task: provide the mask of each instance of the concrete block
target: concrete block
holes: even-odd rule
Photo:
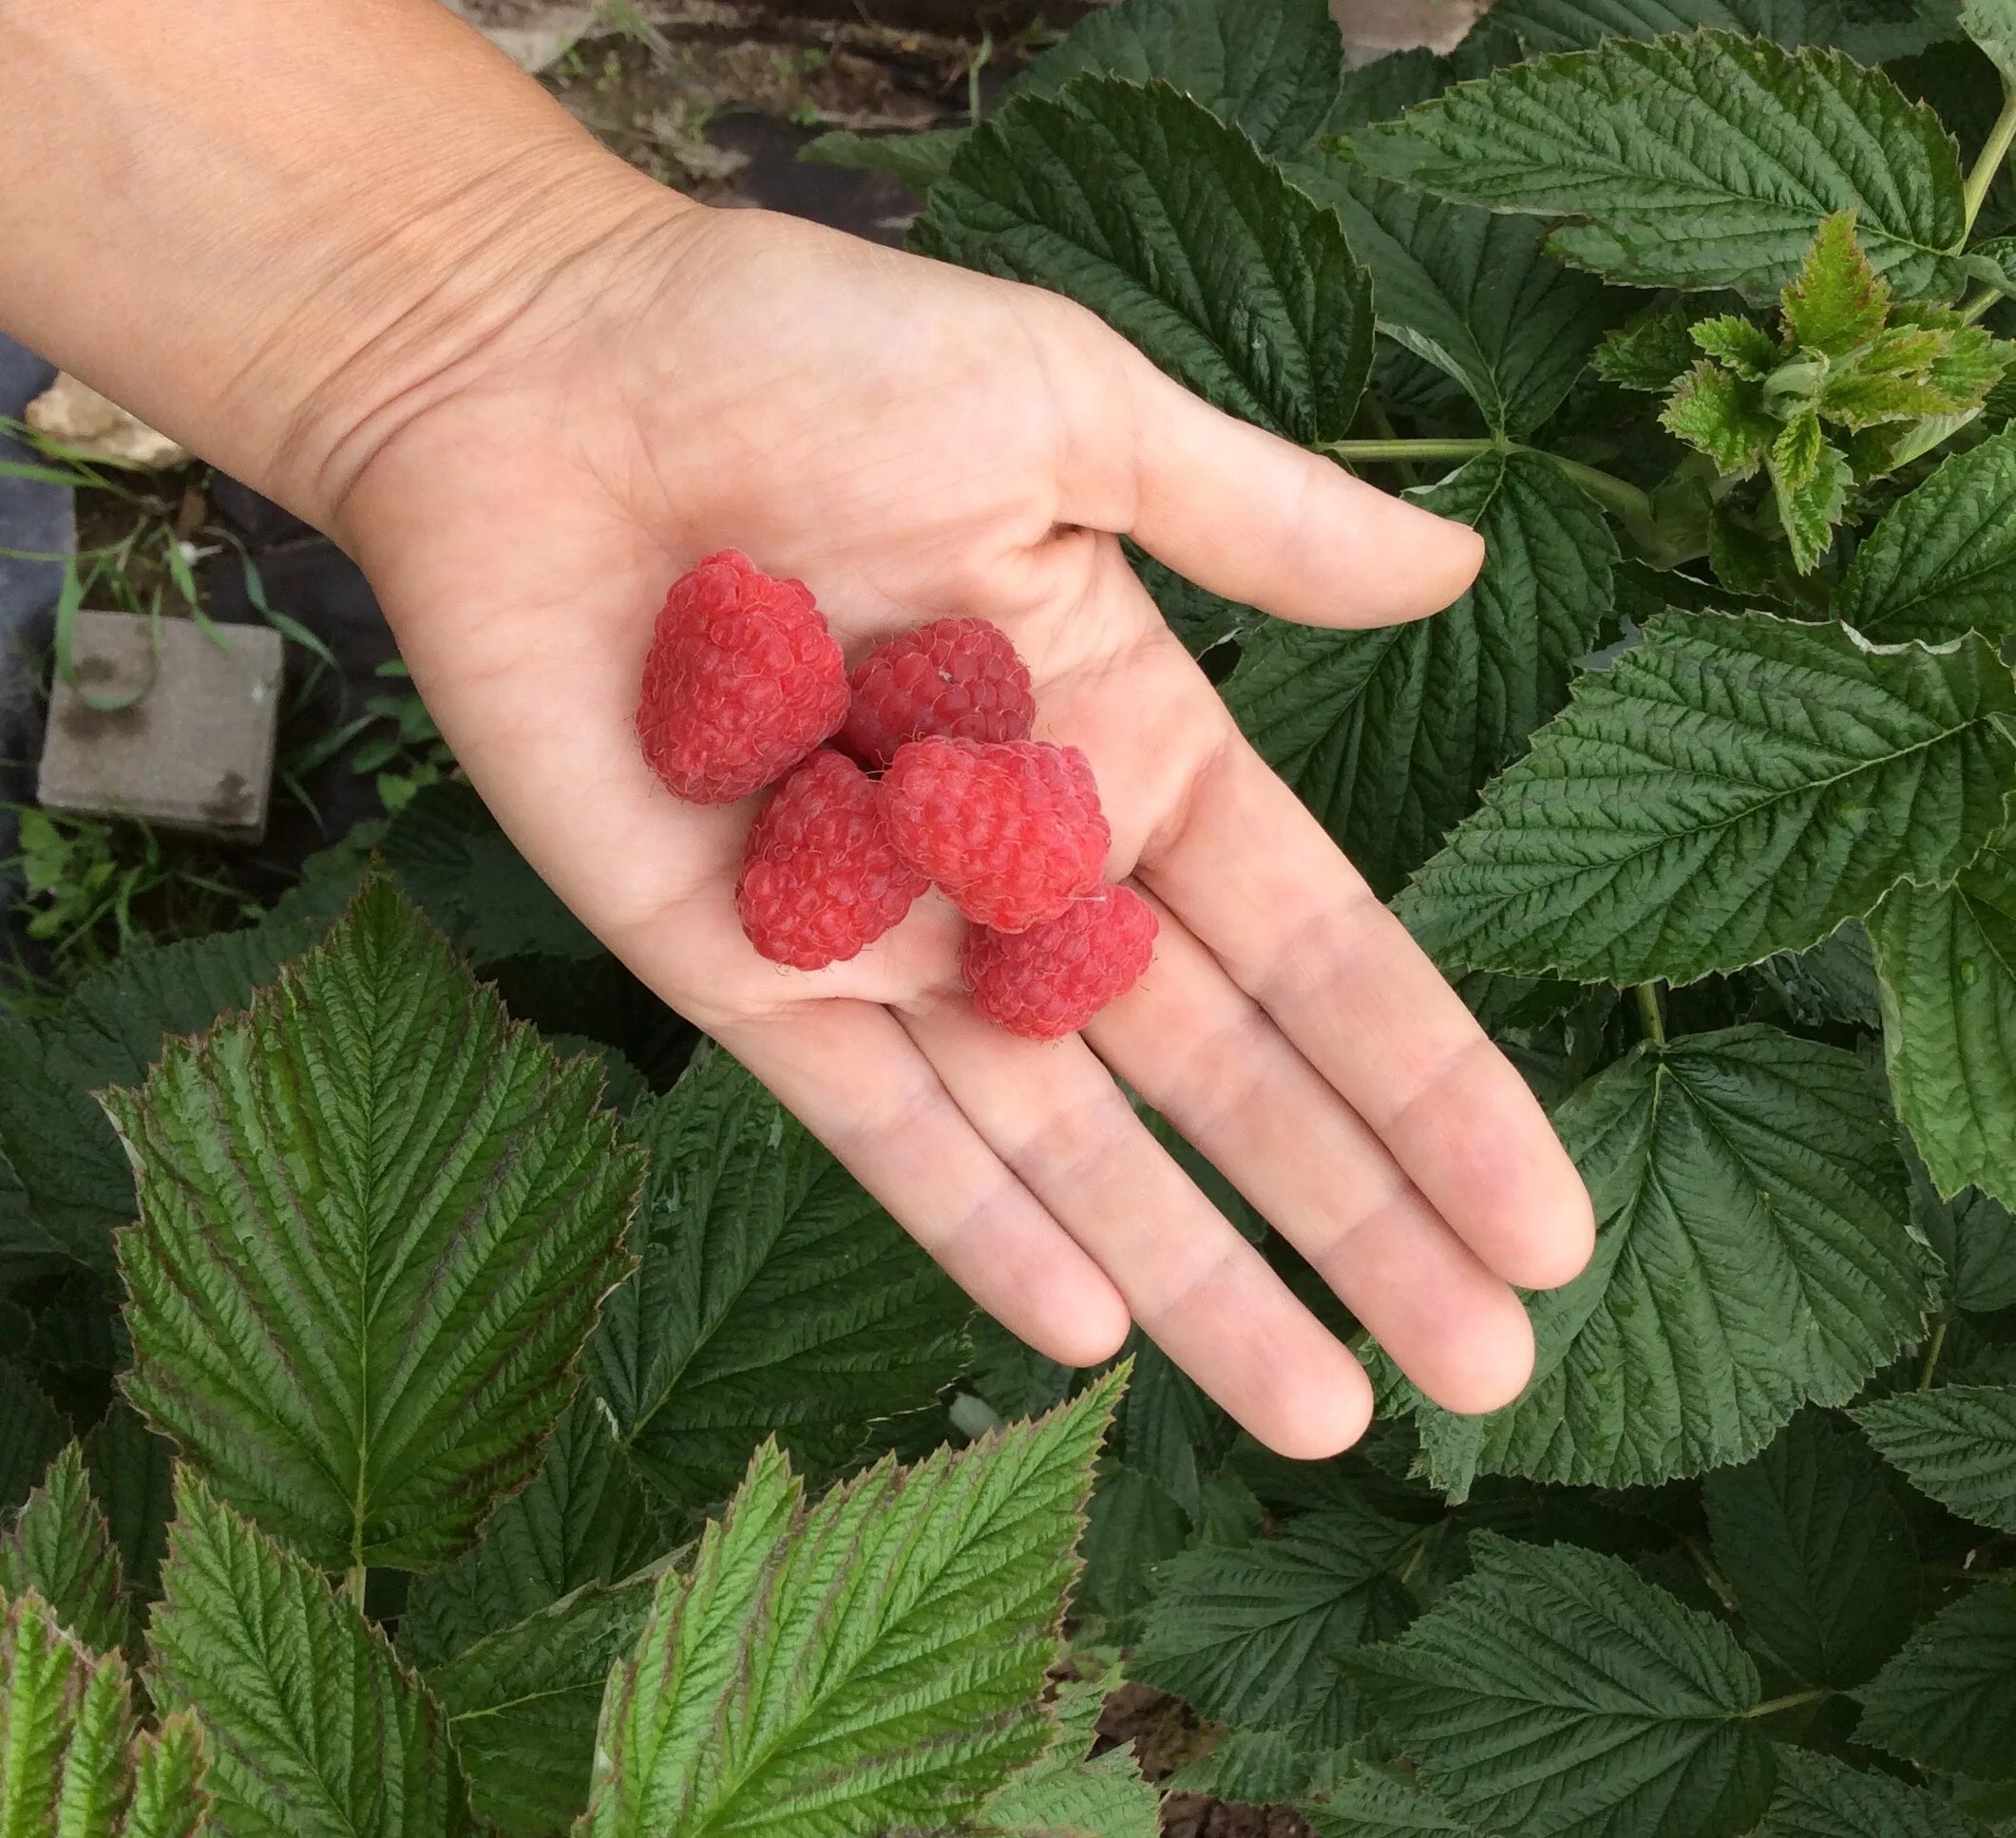
[[[77,616],[72,656],[76,689],[59,675],[53,687],[38,786],[39,801],[45,808],[85,815],[124,816],[232,842],[257,842],[264,833],[270,801],[284,652],[279,635],[265,626],[229,625],[206,630],[190,619],[165,618],[158,623],[126,614],[84,612]],[[117,699],[127,705],[107,710],[91,704]]]

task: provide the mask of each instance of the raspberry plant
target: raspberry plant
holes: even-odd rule
[[[1476,586],[1438,619],[1376,633],[1285,628],[1139,564],[1257,743],[1436,955],[1552,1109],[1601,1218],[1590,1270],[1532,1304],[1540,1363],[1523,1398],[1481,1420],[1437,1411],[1366,1347],[1385,1411],[1364,1448],[1321,1465],[1268,1458],[1147,1344],[1123,1374],[1063,1372],[976,1319],[889,1220],[745,1074],[644,1001],[525,870],[463,786],[428,787],[392,821],[376,873],[338,849],[258,927],[123,958],[34,1025],[0,1020],[0,1829],[24,1833],[828,1834],[934,1829],[1149,1838],[1156,1799],[1124,1750],[1093,1754],[1099,1704],[1119,1673],[1180,1696],[1209,1727],[1170,1785],[1298,1809],[1320,1837],[1963,1838],[2016,1824],[2016,711],[2015,183],[2016,12],[1976,0],[1957,19],[1897,0],[1502,0],[1451,58],[1410,52],[1346,73],[1322,0],[1121,0],[1038,58],[980,126],[884,141],[828,136],[818,157],[897,170],[923,193],[919,248],[1074,294],[1204,396],[1477,526],[1490,551]],[[1307,1275],[1221,1180],[1194,1171],[1294,1282]]]

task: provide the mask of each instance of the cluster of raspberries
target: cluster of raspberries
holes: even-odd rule
[[[636,728],[646,759],[673,794],[694,803],[729,803],[775,785],[751,829],[735,899],[744,931],[762,957],[806,970],[848,958],[896,924],[934,881],[972,922],[960,962],[977,1011],[998,1026],[1035,1039],[1062,1037],[1133,985],[1149,965],[1157,923],[1151,908],[1130,888],[1102,881],[1111,838],[1087,759],[1077,749],[1028,739],[1036,712],[1028,671],[1002,632],[980,618],[944,618],[891,640],[848,673],[839,647],[803,583],[768,577],[737,551],[710,556],[670,589],[646,662]]]

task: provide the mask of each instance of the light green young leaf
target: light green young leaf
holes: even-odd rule
[[[1831,602],[1833,616],[1885,643],[1912,637],[1939,641],[1972,628],[1996,638],[2016,635],[2016,431],[2005,431],[1945,460],[1925,483],[1897,502],[1863,540]]]
[[[2016,1387],[1951,1385],[1930,1391],[1900,1393],[1872,1401],[1853,1412],[1877,1450],[1922,1490],[1963,1517],[2004,1531],[2016,1532]]]
[[[1747,380],[1759,381],[1777,365],[1778,350],[1769,333],[1750,320],[1738,314],[1724,313],[1697,321],[1687,329],[1692,344],[1721,365]]]
[[[1885,1055],[1893,1100],[1940,1193],[1949,1196],[1974,1185],[2006,1204],[2016,1204],[2016,832],[2004,831],[1943,890],[1899,885],[1870,917],[1884,1017]]]
[[[1640,311],[1622,327],[1608,333],[1592,355],[1592,367],[1600,377],[1622,388],[1664,394],[1697,363],[1697,349],[1683,302],[1675,300]]]
[[[447,1566],[414,1579],[399,1621],[398,1641],[403,1658],[423,1670],[437,1667],[485,1637],[520,1623],[588,1585],[619,1582],[661,1552],[665,1542],[602,1402],[583,1390],[556,1424],[541,1469],[527,1487],[503,1503],[485,1523],[477,1544]]]
[[[1965,233],[1961,175],[1952,142],[1930,109],[1908,103],[1889,78],[1818,47],[1790,53],[1771,44],[1713,30],[1641,44],[1622,39],[1500,70],[1353,138],[1353,154],[1377,174],[1450,199],[1524,214],[1588,219],[1555,232],[1552,247],[1569,259],[1633,285],[1740,289],[1759,297],[1794,279],[1822,218],[1852,208],[1870,261],[1902,294],[1949,296],[1962,283],[1959,251]]]
[[[1822,437],[1818,417],[1809,409],[1788,423],[1771,448],[1766,462],[1775,503],[1798,573],[1811,573],[1833,541],[1833,527],[1843,513],[1851,473],[1844,456]]]
[[[1364,1767],[1358,1769],[1322,1799],[1300,1806],[1297,1810],[1318,1838],[1405,1838],[1405,1834],[1433,1834],[1435,1838],[1478,1838],[1474,1828],[1461,1822],[1413,1776]]]
[[[1901,881],[1930,887],[1951,881],[1997,830],[2016,770],[2016,683],[1987,642],[1968,637],[1948,650],[1873,650],[1839,626],[1802,626],[1767,617],[1669,613],[1607,671],[1578,679],[1568,710],[1535,735],[1529,754],[1486,790],[1481,806],[1417,877],[1398,907],[1429,950],[1449,964],[1592,981],[1690,980],[1816,942]]]
[[[1538,1547],[1480,1532],[1470,1541],[1475,1567],[1394,1645],[1364,1652],[1355,1661],[1388,1723],[1436,1795],[1483,1830],[1517,1832],[1521,1838],[1645,1838],[1651,1833],[1724,1838],[1748,1830],[1769,1799],[1774,1772],[1769,1745],[1747,1716],[1761,1697],[1757,1671],[1725,1626],[1640,1580],[1622,1560],[1565,1545]]]
[[[1778,425],[1764,410],[1757,386],[1705,359],[1695,364],[1679,381],[1658,419],[1668,431],[1708,456],[1724,476],[1740,479],[1754,475],[1779,432]]]
[[[633,1658],[613,1673],[598,1735],[593,1791],[580,1838],[676,1838],[709,1829],[857,1831],[956,1827],[974,1816],[1015,1770],[1045,1753],[1056,1728],[1037,1702],[1057,1641],[1094,1456],[1125,1374],[1114,1373],[1048,1417],[902,1470],[887,1460],[808,1506],[782,1451],[766,1443],[724,1515],[704,1532],[691,1573],[665,1578]]]
[[[2016,0],[1968,0],[1960,9],[1960,21],[1967,34],[1997,66],[2006,84],[2016,84]]]
[[[1889,313],[1891,288],[1874,271],[1857,243],[1855,211],[1849,209],[1834,213],[1821,222],[1796,278],[1783,289],[1780,305],[1785,330],[1793,345],[1831,356],[1841,356],[1873,339],[1884,329]]]
[[[1038,1838],[1157,1838],[1161,1828],[1159,1793],[1142,1778],[1131,1743],[1092,1756],[1100,1711],[1118,1678],[1095,1674],[1061,1684],[1051,1708],[1060,1733],[1050,1751],[1011,1777],[988,1801],[979,1821],[982,1830]]]
[[[194,1709],[210,1734],[219,1822],[231,1838],[445,1838],[466,1829],[466,1808],[440,1704],[398,1662],[387,1641],[305,1562],[281,1548],[221,1502],[185,1466],[178,1473],[177,1513],[162,1575],[163,1598],[151,1618],[149,1688],[158,1704]]]
[[[0,1359],[0,1515],[10,1515],[24,1505],[48,1467],[69,1440],[69,1429],[41,1389],[14,1365]]]
[[[1373,306],[1384,334],[1461,383],[1493,430],[1523,440],[1550,416],[1582,370],[1599,336],[1619,315],[1619,297],[1590,275],[1567,268],[1544,253],[1545,227],[1527,220],[1439,202],[1384,182],[1331,154],[1292,165],[1291,174],[1316,199],[1338,210],[1355,255],[1379,277]]]
[[[136,1361],[124,1387],[142,1412],[203,1462],[227,1496],[320,1566],[436,1564],[467,1544],[490,1503],[537,1469],[543,1435],[574,1381],[570,1366],[604,1293],[622,1273],[621,1231],[637,1189],[638,1157],[618,1146],[592,1063],[558,1064],[535,1034],[515,1025],[393,886],[374,881],[333,934],[238,1016],[200,1040],[176,1041],[140,1092],[109,1092],[104,1101],[141,1171],[141,1222],[119,1241]]]
[[[1179,381],[1227,411],[1303,443],[1341,438],[1353,419],[1370,364],[1373,326],[1369,283],[1336,216],[1299,190],[1238,131],[1166,85],[1083,78],[1057,99],[1027,98],[979,130],[932,196],[912,240],[922,253],[1066,294],[1098,313]]]
[[[1205,1717],[1239,1728],[1288,1730],[1308,1750],[1335,1749],[1363,1732],[1365,1718],[1357,1684],[1343,1668],[1345,1654],[1400,1631],[1413,1613],[1413,1598],[1398,1579],[1405,1551],[1421,1536],[1421,1527],[1385,1520],[1368,1509],[1354,1513],[1316,1512],[1295,1519],[1284,1533],[1235,1550],[1205,1545],[1170,1560],[1157,1573],[1143,1633],[1129,1671],[1132,1677],[1182,1696]]]
[[[1227,705],[1264,757],[1285,778],[1381,894],[1391,893],[1473,805],[1479,788],[1566,700],[1571,668],[1594,646],[1608,606],[1616,548],[1601,512],[1548,462],[1531,454],[1480,457],[1419,498],[1427,507],[1477,527],[1488,540],[1485,566],[1472,590],[1437,618],[1366,632],[1338,632],[1271,621],[1251,635],[1225,692]]]
[[[1766,1815],[1752,1838],[1987,1838],[1987,1829],[1948,1804],[1888,1774],[1856,1770],[1835,1758],[1804,1749],[1782,1746],[1777,1752],[1778,1784]]]
[[[1977,326],[1951,330],[1897,328],[1881,334],[1859,360],[1850,363],[1829,378],[1819,397],[1819,410],[1827,420],[1854,430],[1893,423],[1967,416],[1978,411],[2007,363],[2011,349]]]
[[[1702,1493],[1717,1563],[1733,1590],[1752,1636],[1784,1670],[1803,1684],[1845,1688],[1864,1681],[1903,1643],[1912,1625],[1920,1578],[1909,1520],[1886,1487],[1880,1466],[1861,1439],[1821,1412],[1806,1411],[1753,1462],[1709,1473]]]
[[[1864,1707],[1855,1739],[1932,1770],[1990,1781],[2016,1780],[2016,1582],[2004,1577],[1975,1584],[1933,1617],[1858,1696]]]
[[[1589,1187],[1599,1222],[1598,1249],[1583,1276],[1531,1301],[1538,1350],[1535,1373],[1518,1402],[1485,1418],[1458,1418],[1425,1405],[1417,1412],[1437,1484],[1460,1488],[1472,1472],[1518,1474],[1544,1481],[1608,1487],[1652,1484],[1747,1458],[1765,1446],[1802,1402],[1841,1403],[1922,1332],[1928,1298],[1923,1253],[1911,1232],[1904,1169],[1863,1066],[1854,1055],[1759,1026],[1646,1045],[1588,1081],[1556,1112],[1556,1126]]]
[[[62,1629],[52,1608],[39,1594],[0,1591],[0,1829],[12,1838],[194,1838],[208,1810],[201,1732],[187,1716],[171,1716],[153,1734],[139,1733],[125,1662],[118,1649],[96,1655]]]
[[[11,1530],[0,1542],[0,1590],[18,1597],[32,1591],[50,1606],[63,1627],[95,1652],[111,1652],[121,1647],[127,1630],[120,1563],[105,1516],[89,1489],[82,1450],[73,1442],[66,1447],[28,1502]]]
[[[611,1299],[590,1352],[598,1388],[613,1412],[622,1445],[644,1477],[669,1499],[696,1508],[726,1495],[754,1448],[772,1432],[819,1474],[841,1470],[861,1451],[871,1421],[922,1408],[960,1371],[960,1328],[968,1309],[947,1279],[799,1123],[727,1054],[715,1053],[691,1067],[673,1091],[634,1119],[635,1133],[650,1151],[650,1173],[636,1232],[641,1263]]]
[[[450,1661],[423,1675],[445,1709],[467,1781],[473,1811],[509,1838],[544,1838],[566,1832],[586,1805],[597,1723],[609,1673],[633,1648],[652,1598],[649,1583],[614,1587],[594,1582],[468,1647]]]

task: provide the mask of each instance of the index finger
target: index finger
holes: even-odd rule
[[[1195,780],[1179,828],[1154,843],[1135,871],[1185,921],[1385,1144],[1420,1191],[1493,1271],[1523,1288],[1557,1287],[1580,1272],[1594,1246],[1593,1218],[1587,1191],[1536,1099],[1446,981],[1289,789],[1235,732]]]

